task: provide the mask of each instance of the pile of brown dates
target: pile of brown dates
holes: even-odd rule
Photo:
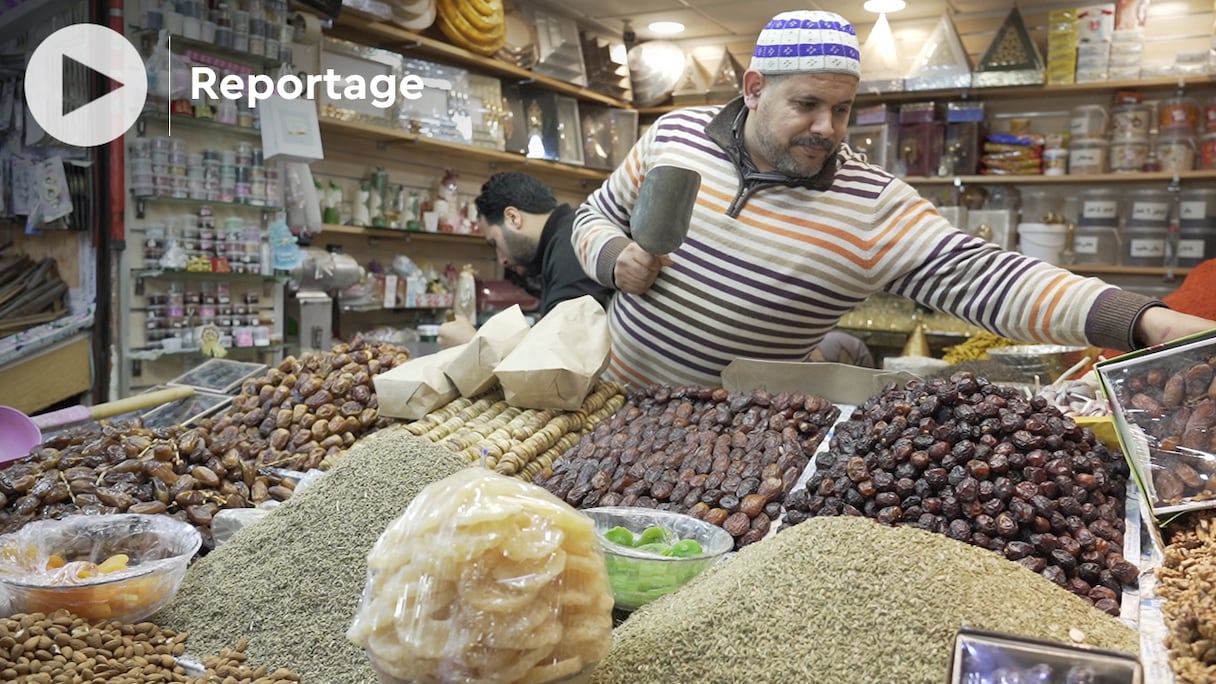
[[[615,415],[601,422],[553,464],[551,473],[543,473],[535,482],[576,507],[637,506],[685,513],[722,527],[735,538],[736,548],[761,540],[780,517],[782,501],[792,489],[840,410],[823,397],[800,393],[730,392],[722,388],[654,386],[629,393],[628,401]]]
[[[855,515],[871,517],[884,524],[914,526],[995,551],[1094,603],[1101,610],[1117,615],[1123,585],[1135,583],[1139,570],[1122,556],[1125,486],[1129,471],[1121,455],[1112,455],[1088,428],[1079,427],[1042,397],[1026,398],[1018,389],[996,385],[965,372],[949,377],[889,386],[836,426],[829,448],[815,457],[816,469],[805,488],[792,492],[786,501],[786,526],[798,524],[815,515]]]
[[[176,426],[151,429],[129,424],[84,426],[60,432],[0,474],[0,533],[15,531],[30,521],[80,513],[133,513],[166,514],[193,524],[202,533],[206,549],[212,547],[211,520],[220,509],[251,507],[269,499],[285,500],[291,496],[295,480],[281,477],[283,471],[303,471],[318,467],[323,459],[348,447],[359,437],[383,426],[371,377],[408,359],[408,350],[385,344],[367,344],[360,339],[335,346],[330,352],[289,357],[261,378],[247,381],[229,409],[192,427]]]
[[[1188,501],[1200,501],[1216,498],[1216,355],[1206,359],[1175,356],[1114,372],[1119,376],[1113,384],[1122,409],[1131,421],[1142,429],[1147,438],[1157,505],[1174,505]]]
[[[264,376],[245,382],[229,411],[202,423],[216,440],[263,465],[271,465],[301,471],[318,468],[326,457],[333,457],[353,444],[358,438],[387,424],[387,420],[380,418],[372,377],[405,362],[410,357],[407,349],[388,344],[368,343],[359,338],[353,342],[336,345],[331,351],[287,358]]]

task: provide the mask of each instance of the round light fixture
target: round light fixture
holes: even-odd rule
[[[648,27],[651,32],[662,35],[671,35],[678,34],[684,31],[685,27],[682,23],[671,21],[657,21],[649,24]]]
[[[905,0],[867,0],[862,7],[867,11],[874,13],[892,13],[900,11],[906,8],[906,4]]]

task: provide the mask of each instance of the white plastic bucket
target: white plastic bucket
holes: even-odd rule
[[[1061,261],[1061,253],[1066,246],[1067,232],[1066,226],[1062,224],[1020,223],[1017,228],[1019,239],[1019,251],[1026,255],[1051,264],[1059,265]]]

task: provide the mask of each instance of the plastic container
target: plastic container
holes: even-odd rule
[[[1200,125],[1200,108],[1196,99],[1189,97],[1172,97],[1161,100],[1157,105],[1158,117],[1158,126],[1161,131],[1177,128],[1196,130]]]
[[[1073,138],[1106,137],[1108,130],[1110,117],[1106,107],[1101,105],[1082,105],[1072,110],[1070,122],[1070,133]]]
[[[1039,189],[1027,189],[1022,191],[1021,200],[1021,220],[1028,223],[1047,221],[1049,215],[1060,215],[1062,208],[1062,197],[1051,190]]]
[[[8,613],[49,613],[63,608],[89,620],[118,620],[124,623],[137,623],[155,614],[173,600],[189,564],[203,542],[196,528],[166,515],[106,514],[100,515],[75,515],[56,520],[42,520],[29,523],[16,532],[0,536],[0,584],[9,600]],[[123,564],[114,561],[120,554],[128,558]]]
[[[1197,146],[1194,130],[1189,128],[1174,128],[1162,131],[1157,142],[1157,154],[1161,161],[1162,171],[1173,173],[1194,169]]]
[[[1106,172],[1107,157],[1109,149],[1109,142],[1103,139],[1095,138],[1074,139],[1069,149],[1069,175],[1083,175],[1100,174]]]
[[[1069,155],[1069,150],[1064,148],[1052,148],[1043,150],[1043,175],[1054,176],[1065,175],[1067,171]]]
[[[1128,226],[1155,228],[1159,227],[1164,228],[1169,220],[1169,213],[1171,205],[1171,193],[1167,190],[1143,189],[1135,190],[1128,194],[1124,215]]]
[[[1184,267],[1194,267],[1207,259],[1216,258],[1216,222],[1201,226],[1182,227],[1179,232],[1178,249],[1178,265]]]
[[[1058,265],[1061,263],[1061,253],[1066,246],[1067,228],[1064,224],[1020,223],[1017,228],[1019,239],[1019,251],[1025,255],[1047,263]]]
[[[1118,265],[1120,256],[1120,248],[1119,231],[1117,225],[1096,225],[1077,226],[1074,232],[1072,249],[1076,263],[1083,264]]]
[[[1134,226],[1128,225],[1124,230],[1122,237],[1123,252],[1122,259],[1122,266],[1141,266],[1158,267],[1164,264],[1167,231],[1166,227],[1156,227]]]
[[[1199,145],[1199,167],[1202,169],[1216,169],[1216,132],[1206,134],[1200,138]]]
[[[734,548],[734,539],[723,528],[684,514],[638,507],[599,507],[582,510],[595,522],[596,531],[600,537],[616,609],[633,610],[679,588],[716,562]],[[602,538],[605,533],[616,527],[624,527],[637,536],[650,527],[660,527],[681,539],[695,539],[700,543],[703,553],[687,558],[664,556],[617,544]]]
[[[1181,228],[1205,226],[1216,221],[1216,189],[1208,188],[1193,188],[1184,190],[1180,194],[1180,224]]]
[[[1144,104],[1126,104],[1111,108],[1112,140],[1147,140],[1152,121],[1152,106]]]
[[[1098,226],[1117,225],[1120,214],[1120,206],[1123,195],[1121,191],[1110,188],[1091,188],[1083,191],[1080,195],[1079,208],[1076,222],[1078,226],[1096,225]]]
[[[1202,118],[1204,130],[1210,132],[1216,132],[1216,97],[1211,97],[1204,102],[1202,109]]]
[[[1142,171],[1148,156],[1149,146],[1148,141],[1134,140],[1116,140],[1110,144],[1110,171],[1117,173],[1133,173]]]

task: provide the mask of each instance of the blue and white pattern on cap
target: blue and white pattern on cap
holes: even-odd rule
[[[832,12],[807,10],[783,12],[773,18],[759,35],[750,68],[765,74],[810,73],[839,73],[861,77],[859,44],[853,26],[842,17]]]

